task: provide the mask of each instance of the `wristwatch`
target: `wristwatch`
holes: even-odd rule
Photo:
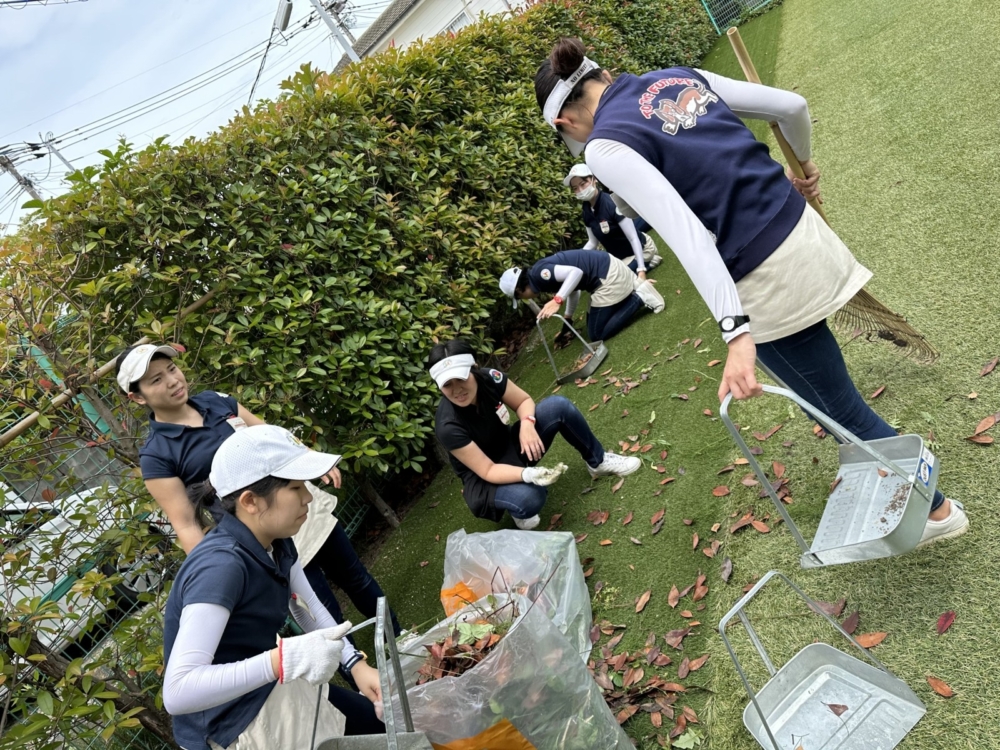
[[[725,333],[731,332],[743,325],[750,322],[750,317],[746,315],[742,315],[740,316],[726,316],[719,321],[719,327],[722,332]]]
[[[562,297],[557,294],[553,296],[553,301],[554,301],[558,304],[562,304],[564,300]]]
[[[354,655],[347,660],[341,665],[348,673],[357,664],[367,658],[365,653],[361,651],[355,651]]]

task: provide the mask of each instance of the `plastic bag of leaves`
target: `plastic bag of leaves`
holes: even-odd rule
[[[492,593],[510,592],[526,596],[551,619],[574,647],[584,663],[588,659],[592,646],[589,635],[592,623],[591,603],[573,535],[567,532],[546,532],[507,530],[468,534],[462,529],[449,535],[445,554],[444,575],[441,599],[446,614],[452,614],[468,604]]]
[[[541,609],[523,596],[500,594],[487,596],[443,621],[406,647],[400,657],[415,729],[426,732],[432,742],[441,745],[483,735],[506,719],[533,747],[546,750],[631,750],[632,745],[612,714],[576,649]],[[440,645],[463,624],[482,624],[484,612],[502,612],[512,598],[518,614],[500,637],[477,664],[459,675],[443,675],[417,686],[420,670],[428,663],[429,646]],[[486,634],[469,630],[469,637],[482,637]]]

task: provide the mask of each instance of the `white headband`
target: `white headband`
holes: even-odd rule
[[[543,116],[552,129],[557,130],[554,121],[558,116],[566,100],[576,85],[585,75],[594,70],[599,70],[600,66],[585,56],[583,61],[578,69],[567,79],[560,79],[547,98],[543,110]]]

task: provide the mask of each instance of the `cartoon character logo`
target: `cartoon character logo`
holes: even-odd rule
[[[675,135],[681,128],[688,129],[695,127],[698,117],[706,114],[708,104],[719,101],[718,96],[713,92],[708,90],[699,82],[694,85],[684,88],[675,99],[665,98],[660,101],[658,106],[652,113],[663,122],[662,131],[670,135]]]

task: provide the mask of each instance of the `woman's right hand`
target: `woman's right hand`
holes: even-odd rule
[[[761,395],[763,390],[756,380],[756,347],[749,333],[743,333],[731,340],[728,345],[729,350],[718,392],[720,403],[731,392],[736,400],[742,400]]]
[[[806,179],[798,178],[792,171],[790,167],[786,169],[786,174],[797,191],[807,200],[817,200],[819,204],[823,203],[818,184],[820,173],[817,166],[810,160],[804,162],[800,162],[805,178]]]
[[[295,679],[303,679],[311,684],[320,685],[329,682],[337,671],[340,664],[344,645],[344,638],[352,627],[351,622],[344,622],[334,627],[321,629],[298,636],[281,639],[278,649],[278,668],[276,672],[280,683],[286,683]],[[274,658],[272,654],[272,666],[274,666]]]

